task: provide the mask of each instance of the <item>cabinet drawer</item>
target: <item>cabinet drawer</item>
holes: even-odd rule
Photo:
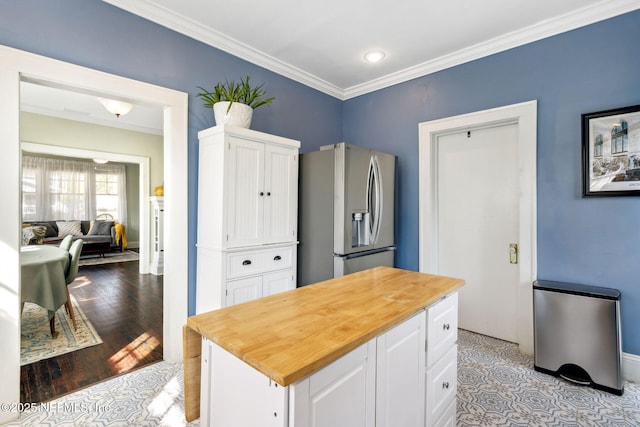
[[[264,251],[247,251],[245,252],[231,253],[227,255],[227,279],[234,278],[260,273],[265,270],[265,262]]]
[[[427,309],[427,350],[426,365],[428,369],[435,364],[451,347],[457,340],[458,316],[458,294],[454,293]]]
[[[290,268],[293,266],[293,248],[290,246],[286,247],[282,247],[270,249],[264,252],[264,263],[265,269],[270,271],[275,270]]]
[[[260,249],[238,252],[232,252],[227,254],[227,268],[226,279],[233,279],[266,272],[274,271],[293,267],[294,260],[293,253],[294,247],[290,246],[283,246],[274,248]]]
[[[454,398],[454,401],[450,403],[446,410],[445,410],[443,415],[433,424],[428,424],[434,427],[456,427],[456,401]]]
[[[454,345],[433,367],[427,370],[426,385],[427,392],[426,401],[426,413],[427,425],[434,425],[446,411],[451,403],[455,402],[457,390],[457,345]]]

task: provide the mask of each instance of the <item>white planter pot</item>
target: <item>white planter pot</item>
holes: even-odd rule
[[[225,125],[249,128],[252,120],[253,109],[247,105],[237,102],[232,103],[230,110],[228,112],[229,101],[215,103],[213,106],[214,114],[216,125]]]

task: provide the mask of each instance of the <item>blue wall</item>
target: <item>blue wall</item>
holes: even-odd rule
[[[252,129],[302,141],[302,149],[342,141],[342,102],[332,97],[148,21],[98,0],[0,0],[0,44],[118,75],[189,93],[188,129],[189,237],[189,314],[195,313],[196,229],[197,213],[197,132],[214,125],[212,110],[203,108],[201,101],[193,96],[198,92],[196,85],[211,87],[217,82],[249,75],[254,83],[263,83],[268,95],[277,97],[272,105],[259,108],[253,115]]]
[[[538,278],[613,287],[622,290],[622,326],[624,351],[640,355],[640,215],[640,201],[637,197],[581,198],[581,114],[640,104],[640,11],[625,15],[436,73],[344,102],[344,141],[387,150],[398,155],[399,182],[397,235],[398,239],[397,266],[403,268],[418,270],[418,123],[435,119],[537,99],[538,107],[537,185],[538,193]]]
[[[253,129],[302,140],[302,151],[317,150],[318,146],[343,140],[398,154],[398,267],[418,269],[418,122],[531,100],[538,99],[538,278],[616,287],[622,291],[623,337],[624,351],[640,355],[640,338],[636,325],[640,324],[640,287],[636,284],[640,262],[640,201],[636,198],[581,198],[580,114],[640,103],[640,15],[638,11],[343,102],[96,0],[20,0],[0,0],[0,44],[194,94],[197,86],[248,74],[257,82],[264,82],[269,94],[278,98],[273,105],[255,111]],[[213,117],[194,96],[189,99],[189,178],[190,314],[195,310],[195,241],[197,174],[197,131],[213,125]]]

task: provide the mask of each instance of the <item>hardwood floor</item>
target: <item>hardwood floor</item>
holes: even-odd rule
[[[81,266],[76,279],[69,289],[104,342],[98,345],[21,367],[21,402],[43,402],[162,359],[162,327],[163,317],[162,294],[162,276],[138,274],[138,261],[90,266]]]

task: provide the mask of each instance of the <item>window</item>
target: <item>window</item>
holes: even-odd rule
[[[26,220],[35,220],[37,215],[36,185],[37,170],[30,168],[28,169],[23,167],[22,186],[22,197],[23,201],[22,204],[23,218]]]
[[[611,150],[612,154],[617,154],[624,153],[628,151],[628,127],[627,122],[623,120],[621,123],[614,126],[611,131]]]
[[[43,220],[83,220],[92,219],[103,213],[108,213],[120,222],[126,223],[126,170],[124,165],[111,163],[98,165],[91,161],[42,157],[29,155],[23,155],[22,207],[24,221]]]
[[[51,170],[48,176],[50,201],[50,205],[52,213],[55,218],[85,218],[86,194],[86,174],[82,173],[78,174],[71,171],[59,170]]]
[[[119,175],[106,172],[99,172],[95,174],[96,202],[96,215],[109,214],[114,218],[119,218],[120,216],[118,211],[119,203]]]
[[[603,155],[603,136],[602,134],[598,134],[595,139],[594,146],[594,151],[593,156],[596,157],[602,157]]]

